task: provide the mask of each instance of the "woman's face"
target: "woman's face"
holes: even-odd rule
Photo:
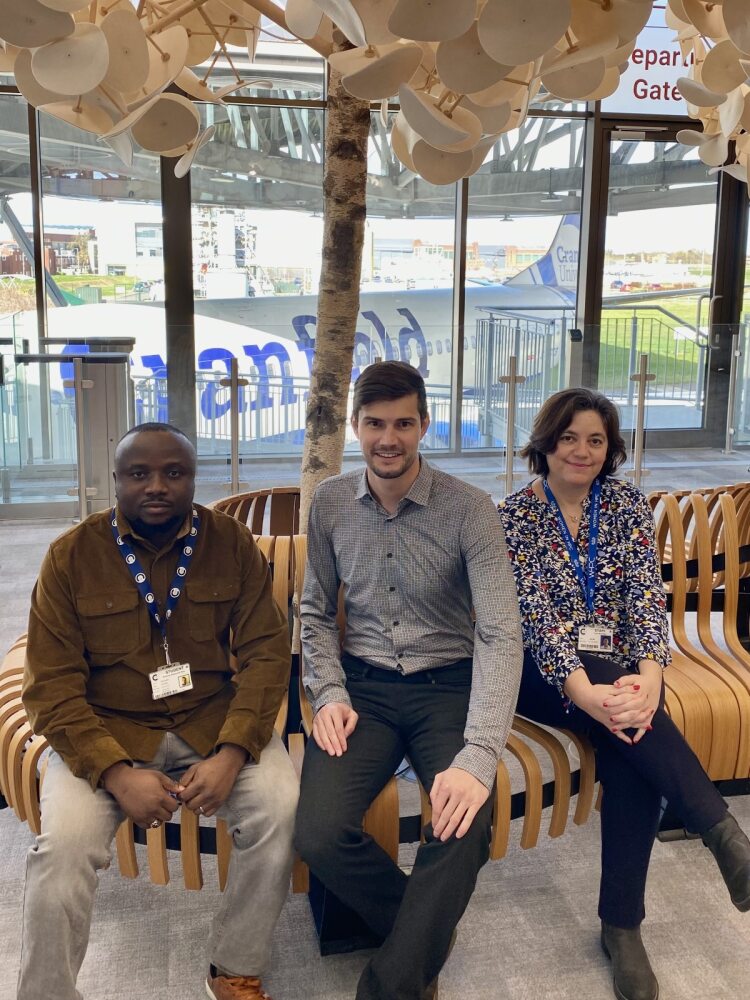
[[[604,424],[599,414],[593,410],[577,411],[572,421],[560,437],[554,451],[546,455],[549,471],[547,478],[554,490],[554,483],[571,488],[577,487],[588,488],[601,471],[607,456],[608,441]]]

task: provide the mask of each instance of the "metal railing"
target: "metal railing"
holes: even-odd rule
[[[599,388],[605,393],[619,396],[625,386],[625,398],[628,404],[633,404],[635,391],[633,383],[627,380],[627,374],[637,369],[639,356],[648,353],[651,366],[658,379],[649,392],[649,398],[688,401],[700,407],[703,395],[706,355],[709,348],[707,331],[688,323],[681,317],[660,306],[648,306],[648,312],[657,315],[643,315],[647,307],[621,306],[608,306],[602,317],[600,339]],[[611,312],[631,313],[623,316],[607,316]]]

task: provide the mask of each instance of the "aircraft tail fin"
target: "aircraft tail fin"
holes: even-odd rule
[[[580,216],[576,214],[569,214],[562,217],[558,229],[548,250],[541,258],[504,283],[509,286],[518,285],[541,285],[575,290],[577,281],[580,235]]]

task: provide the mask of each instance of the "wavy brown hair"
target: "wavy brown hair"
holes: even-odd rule
[[[428,410],[425,383],[419,371],[410,364],[400,361],[385,361],[372,364],[363,370],[355,382],[353,395],[352,414],[354,418],[358,417],[360,408],[377,402],[390,401],[416,395],[419,415],[422,422],[428,418]]]
[[[597,413],[603,422],[607,438],[607,455],[600,476],[610,476],[623,464],[627,456],[625,444],[620,431],[619,413],[614,403],[601,393],[587,388],[569,388],[554,394],[546,400],[535,418],[529,440],[519,454],[527,460],[531,472],[544,476],[550,471],[546,455],[555,451],[560,438],[572,422],[577,412],[589,410]]]

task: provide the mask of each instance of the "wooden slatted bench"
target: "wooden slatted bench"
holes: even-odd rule
[[[747,777],[748,729],[750,710],[750,658],[732,631],[733,607],[741,574],[748,570],[732,559],[742,538],[750,540],[750,491],[733,496],[726,492],[713,501],[690,498],[690,513],[686,512],[687,501],[668,495],[659,497],[659,537],[673,559],[672,624],[676,644],[675,663],[666,673],[666,707],[714,780]],[[572,797],[577,796],[572,822],[582,824],[591,816],[596,790],[595,756],[589,741],[566,730],[550,730],[516,715],[508,742],[508,762],[499,763],[494,807],[491,859],[503,858],[509,848],[512,818],[522,818],[519,842],[522,848],[536,847],[542,834],[543,808],[551,806],[547,836],[558,837],[566,830]],[[0,669],[0,790],[19,818],[39,833],[39,789],[44,773],[45,739],[32,733],[20,699],[26,637],[21,637],[9,650]],[[159,885],[169,881],[168,849],[180,849],[185,887],[197,890],[202,885],[201,855],[216,853],[220,886],[225,883],[232,843],[223,824],[209,825],[184,809],[179,822],[143,834],[126,821],[116,835],[116,853],[120,871],[126,878],[138,875],[135,841],[145,837],[150,878]],[[703,621],[700,648],[688,637],[684,622],[685,593],[684,553],[692,553],[691,544],[710,568],[710,555],[718,546],[728,554],[722,578],[725,591],[724,642],[732,656],[730,665],[716,658]],[[257,536],[258,543],[272,567],[275,600],[286,613],[293,591],[299,593],[303,580],[306,550],[305,536]],[[374,802],[365,819],[366,828],[396,860],[401,831],[397,781],[392,779]],[[295,688],[305,734],[311,731],[312,712],[298,679]],[[290,754],[299,771],[304,753],[303,733],[289,734]],[[698,582],[698,601],[703,593],[705,619],[714,580],[708,570]],[[298,860],[292,878],[296,892],[308,888],[308,869]],[[429,801],[421,791],[422,810],[414,829],[429,819]],[[287,720],[288,698],[277,719],[277,730],[282,732]],[[685,535],[695,516],[694,541],[688,546]],[[234,507],[243,520],[248,516],[247,506]],[[342,606],[339,623],[345,627]]]
[[[657,538],[664,562],[671,562],[672,578],[666,585],[671,597],[671,621],[674,644],[673,661],[665,677],[668,710],[714,781],[747,778],[750,771],[750,672],[747,657],[736,637],[736,614],[740,574],[739,553],[740,523],[736,512],[748,510],[746,483],[732,490],[703,491],[679,495],[661,494],[651,499],[657,516]],[[711,609],[716,585],[724,584],[722,626],[728,645],[726,649],[712,636]],[[695,628],[688,628],[688,596],[698,595]],[[720,548],[725,557],[726,569],[715,577],[712,559]],[[687,575],[687,556],[698,561],[698,573],[694,578]]]

